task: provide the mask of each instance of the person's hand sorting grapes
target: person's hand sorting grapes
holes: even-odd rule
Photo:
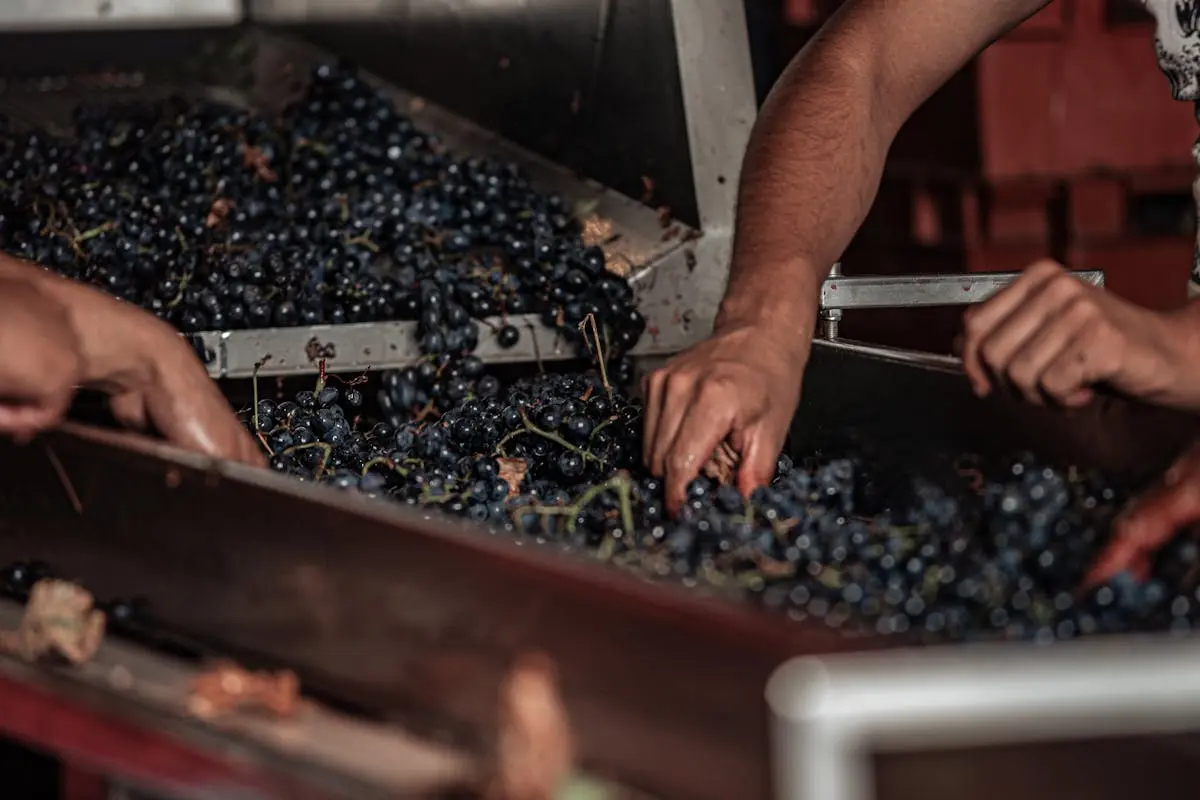
[[[62,421],[77,387],[95,388],[110,395],[114,416],[130,427],[156,430],[172,443],[205,455],[256,464],[262,463],[262,455],[188,345],[174,330],[153,316],[91,288],[53,275],[20,260],[0,256],[0,411],[0,433],[23,440]]]
[[[770,481],[798,401],[810,341],[787,331],[781,335],[764,327],[750,325],[725,328],[676,357],[644,381],[646,404],[643,456],[652,474],[666,478],[666,506],[673,515],[682,506],[688,484],[697,477],[720,443],[727,441],[741,457],[737,475],[738,488],[745,495]]]
[[[1200,522],[1200,441],[1182,455],[1167,472],[1159,486],[1137,499],[1114,526],[1112,540],[1094,564],[1085,581],[1085,588],[1102,585],[1122,573],[1128,573],[1138,580],[1144,580],[1150,573],[1152,557],[1181,531]]]

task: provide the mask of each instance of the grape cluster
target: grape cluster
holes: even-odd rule
[[[507,316],[536,313],[582,348],[580,325],[591,317],[606,339],[606,350],[615,361],[635,345],[645,327],[627,281],[609,272],[602,249],[582,237],[580,224],[563,198],[536,192],[516,167],[484,158],[453,158],[435,137],[419,130],[380,92],[347,67],[320,66],[302,97],[276,119],[212,102],[191,103],[177,98],[155,103],[77,108],[72,137],[16,129],[0,119],[0,248],[140,305],[186,332],[396,320],[419,321],[419,346],[431,355],[471,353],[481,333],[473,319],[500,316],[503,322],[489,331],[503,348],[517,345],[522,332]]]
[[[477,364],[446,363],[444,375],[431,362],[409,371],[385,374],[379,400],[389,421],[355,425],[362,401],[355,387],[326,385],[286,403],[257,402],[257,428],[278,471],[480,522],[493,532],[592,555],[643,575],[732,589],[788,616],[856,633],[949,642],[997,638],[1051,642],[1094,633],[1142,630],[1188,630],[1200,616],[1200,549],[1188,542],[1162,554],[1153,579],[1142,584],[1125,575],[1085,595],[1077,590],[1127,497],[1100,475],[1057,470],[1026,456],[998,468],[963,466],[956,481],[912,479],[884,505],[859,459],[826,457],[798,464],[783,456],[774,480],[745,501],[735,489],[706,476],[692,482],[682,512],[672,520],[664,512],[663,484],[640,468],[641,407],[593,373],[539,376],[504,387]],[[406,416],[403,412],[436,395],[449,410]]]

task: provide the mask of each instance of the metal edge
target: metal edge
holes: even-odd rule
[[[702,229],[706,232],[732,233],[741,165],[757,113],[757,106],[744,5],[736,0],[711,0],[701,3],[690,0],[669,0],[672,13],[695,188]]]
[[[196,335],[216,357],[207,366],[210,376],[218,378],[266,377],[317,373],[321,359],[325,361],[327,372],[339,372],[402,368],[417,363],[424,355],[419,348],[416,336],[418,322],[401,321],[223,331],[208,331]],[[492,317],[475,323],[480,331],[480,342],[474,354],[490,364],[541,361],[554,361],[575,358],[580,355],[567,344],[559,332],[541,322],[537,315],[521,315],[508,318]],[[505,324],[515,325],[521,332],[521,339],[515,347],[505,350],[498,345],[492,332]]]
[[[1200,674],[1194,667],[1200,655],[1200,637],[1128,636],[1056,644],[1045,648],[997,643],[793,659],[774,671],[764,693],[772,716],[773,765],[779,797],[791,800],[865,800],[872,797],[868,748],[897,752],[942,748],[1190,731],[1200,723]]]
[[[211,755],[261,767],[292,780],[309,781],[348,797],[425,794],[468,786],[477,766],[471,757],[442,745],[424,741],[395,726],[358,720],[306,700],[297,718],[280,720],[262,716],[234,713],[213,719],[198,718],[188,711],[191,684],[204,669],[108,636],[93,660],[74,668],[46,668],[28,664],[7,656],[0,657],[0,675],[45,688],[98,714],[155,731]],[[16,629],[22,617],[21,606],[8,600],[0,603],[0,620],[6,629]]]
[[[81,28],[96,29],[186,27],[236,25],[246,17],[241,3],[237,0],[169,0],[163,2],[137,2],[133,0],[110,0],[104,3],[93,0],[77,0],[73,2],[59,2],[0,4],[0,28],[10,32],[49,32]]]
[[[867,275],[843,276],[835,264],[835,273],[823,281],[820,294],[819,308],[822,312],[872,308],[888,308],[960,305],[983,302],[996,292],[1015,281],[1021,276],[1022,272],[1000,272],[922,275]],[[1080,270],[1069,273],[1084,284],[1100,288],[1104,287],[1105,279],[1103,270]],[[924,299],[882,299],[893,289],[912,298],[915,290],[925,290],[929,295]],[[846,295],[845,299],[837,300],[838,295]],[[854,297],[865,293],[867,297]]]
[[[962,359],[958,357],[911,350],[842,339],[834,340],[813,339],[813,347],[839,351],[896,363],[917,366],[938,371],[952,373],[961,373],[963,369]]]
[[[743,604],[729,602],[730,589],[702,584],[683,584],[669,578],[658,579],[599,563],[588,553],[560,548],[551,543],[496,534],[467,521],[434,511],[338,490],[329,485],[308,483],[269,470],[200,455],[138,433],[111,430],[68,421],[51,433],[44,446],[49,447],[55,435],[65,435],[157,460],[165,474],[178,467],[203,474],[205,483],[214,486],[226,479],[308,503],[316,502],[346,514],[373,519],[418,536],[453,540],[457,546],[498,556],[513,564],[553,575],[581,584],[593,585],[634,598],[648,608],[658,607],[701,614],[733,625],[748,626],[767,641],[786,640],[805,631],[775,624],[779,621]]]
[[[659,290],[646,290],[646,303],[674,307],[668,318],[656,313],[660,333],[684,322],[682,331],[672,331],[663,344],[640,349],[641,354],[682,350],[709,334],[728,280],[741,164],[758,109],[743,4],[734,0],[714,0],[698,3],[687,0],[669,0],[672,16],[697,206],[704,236],[688,250],[684,261],[662,265]]]

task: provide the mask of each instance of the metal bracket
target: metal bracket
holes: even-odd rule
[[[1049,648],[1008,644],[963,645],[893,652],[793,659],[776,670],[765,691],[772,715],[772,766],[779,800],[876,800],[871,756],[872,752],[906,753],[952,748],[1193,732],[1200,717],[1200,643],[1193,637],[1120,636],[1102,640],[1061,643]]]
[[[864,276],[842,276],[840,263],[834,265],[822,286],[819,303],[824,338],[831,340],[838,338],[838,326],[844,309],[932,307],[972,304],[982,302],[1017,279],[1021,272],[930,275]],[[1075,277],[1087,284],[1101,288],[1106,284],[1102,270],[1074,271]]]

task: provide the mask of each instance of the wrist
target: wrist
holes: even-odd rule
[[[808,342],[814,336],[819,300],[819,278],[798,270],[790,272],[786,279],[787,291],[780,291],[777,282],[771,281],[760,287],[747,286],[729,290],[721,302],[714,323],[716,332],[746,327],[762,328]]]
[[[1194,302],[1182,308],[1166,312],[1146,312],[1157,321],[1155,337],[1158,351],[1162,356],[1158,361],[1161,365],[1161,375],[1148,390],[1139,394],[1143,399],[1156,404],[1187,411],[1200,411],[1200,372],[1195,365],[1200,364],[1200,304]]]

